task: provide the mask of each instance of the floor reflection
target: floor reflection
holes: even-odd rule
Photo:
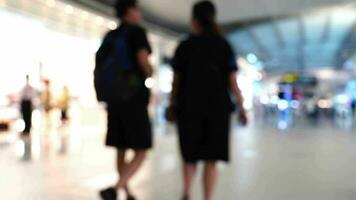
[[[352,134],[355,126],[346,121],[334,122],[322,121],[312,125],[307,121],[300,120],[298,124],[294,124],[286,129],[278,129],[277,125],[278,119],[272,124],[255,120],[249,127],[241,128],[234,123],[232,127],[231,142],[231,155],[232,161],[230,165],[223,164],[219,166],[221,177],[215,199],[233,200],[237,199],[246,200],[260,200],[311,199],[315,200],[356,199],[356,193],[352,192],[356,186],[356,182],[351,179],[356,173],[353,167],[356,163],[356,135]],[[16,133],[1,133],[0,138],[0,187],[1,199],[21,200],[26,198],[51,200],[64,199],[72,200],[83,199],[97,199],[97,191],[103,187],[112,184],[116,178],[114,163],[115,151],[104,146],[105,132],[105,121],[98,121],[105,114],[101,113],[96,116],[83,114],[74,119],[71,123],[48,128],[40,127],[35,127],[30,138],[26,138]],[[174,126],[167,124],[155,126],[155,149],[151,152],[148,160],[131,183],[134,191],[140,199],[153,200],[179,199],[181,188],[180,158],[178,152],[177,139]],[[196,178],[193,199],[201,199],[200,192],[200,177]]]

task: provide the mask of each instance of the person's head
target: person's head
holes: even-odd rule
[[[45,87],[50,87],[51,82],[49,82],[51,81],[47,79],[43,81],[45,82],[44,83]]]
[[[142,18],[142,14],[138,6],[138,0],[118,0],[115,6],[116,12],[117,17],[122,21],[134,24],[138,24],[141,22]]]
[[[194,5],[192,13],[192,27],[194,32],[199,33],[217,33],[219,32],[218,27],[216,20],[216,8],[214,4],[210,1],[200,1]]]

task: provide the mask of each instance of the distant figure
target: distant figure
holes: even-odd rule
[[[26,75],[26,81],[25,85],[21,91],[20,97],[21,105],[21,111],[22,115],[25,125],[23,132],[24,135],[27,136],[29,135],[32,127],[32,117],[33,105],[33,101],[36,95],[36,92],[34,88],[30,85],[29,80],[30,79],[29,75]]]
[[[68,118],[68,112],[70,101],[70,97],[69,90],[67,86],[64,86],[62,90],[62,92],[59,101],[59,107],[61,111],[61,120],[63,124],[67,122]]]
[[[104,190],[99,193],[104,200],[115,200],[118,196],[117,190],[125,190],[129,200],[135,199],[129,189],[128,184],[131,178],[136,172],[142,164],[146,157],[147,152],[152,146],[152,140],[151,125],[148,114],[147,108],[149,101],[150,92],[145,86],[145,80],[152,75],[153,71],[149,61],[149,56],[151,52],[151,48],[146,35],[146,31],[139,25],[142,21],[141,10],[138,8],[138,0],[119,0],[116,5],[117,15],[122,24],[115,30],[109,32],[105,37],[103,42],[96,55],[96,67],[94,73],[94,82],[98,100],[107,103],[108,121],[108,130],[106,144],[117,149],[117,167],[120,178],[115,186]],[[130,148],[134,151],[134,158],[128,162],[127,159],[127,152]]]
[[[170,106],[166,115],[170,121],[177,120],[181,153],[184,161],[184,183],[183,200],[190,200],[191,193],[192,181],[197,168],[197,162],[203,161],[205,165],[203,178],[204,198],[206,200],[212,199],[217,177],[217,170],[216,165],[217,161],[229,161],[229,133],[230,115],[233,110],[233,105],[228,92],[233,92],[236,97],[240,113],[240,122],[246,125],[247,119],[240,90],[236,80],[237,65],[234,52],[224,37],[220,34],[218,26],[216,22],[216,10],[214,5],[209,1],[203,1],[196,4],[193,9],[192,24],[193,33],[179,44],[172,62],[172,66],[174,70],[174,75],[173,88]]]
[[[41,103],[43,107],[44,111],[45,119],[47,127],[50,127],[51,125],[50,116],[50,112],[52,108],[52,99],[51,84],[49,80],[45,80],[44,83],[44,91],[42,92],[41,99]]]
[[[42,104],[45,112],[48,113],[49,113],[52,108],[52,95],[50,85],[51,85],[49,80],[45,80],[44,82],[44,86],[45,86],[44,90],[42,94],[41,101],[42,99]]]

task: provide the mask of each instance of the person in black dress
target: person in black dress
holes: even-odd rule
[[[186,200],[190,198],[191,186],[196,169],[196,165],[198,161],[204,161],[205,165],[203,178],[204,196],[204,200],[211,200],[212,198],[217,176],[216,161],[229,161],[229,133],[230,115],[234,108],[232,101],[230,98],[230,92],[235,94],[240,114],[240,119],[243,124],[247,124],[247,118],[243,106],[243,102],[240,90],[237,84],[236,78],[237,66],[235,56],[232,49],[229,44],[220,33],[217,25],[215,21],[216,12],[214,4],[209,1],[203,1],[196,4],[193,9],[192,25],[193,33],[179,44],[172,62],[174,73],[173,89],[172,93],[170,106],[167,113],[168,119],[177,121],[181,153],[184,161],[184,186],[183,199]]]
[[[149,62],[149,55],[152,51],[146,35],[146,31],[139,25],[142,19],[137,0],[119,0],[116,5],[117,15],[121,21],[121,25],[115,30],[109,32],[105,37],[96,57],[97,67],[102,62],[113,62],[115,68],[130,67],[129,73],[125,74],[126,78],[135,85],[135,91],[129,91],[128,99],[123,100],[123,93],[119,94],[120,98],[112,98],[107,102],[108,120],[108,130],[106,144],[117,149],[117,168],[120,178],[115,186],[104,190],[99,193],[104,200],[116,200],[118,196],[117,190],[125,190],[129,200],[135,199],[128,187],[128,182],[142,164],[145,159],[147,152],[152,146],[152,140],[151,125],[148,114],[147,108],[149,101],[149,90],[145,86],[145,79],[151,76],[153,72],[152,67]],[[133,150],[135,154],[134,158],[127,163],[127,150]],[[114,94],[118,91],[114,89],[111,93]],[[124,43],[124,47],[119,45]],[[109,55],[116,54],[113,56]]]

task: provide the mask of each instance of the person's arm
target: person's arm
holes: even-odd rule
[[[178,92],[179,82],[179,74],[175,72],[173,77],[172,90],[170,96],[169,104],[168,108],[166,112],[166,119],[171,122],[174,122],[175,120],[176,108]]]
[[[236,79],[237,75],[236,72],[231,72],[229,77],[230,83],[230,87],[236,98],[237,104],[239,108],[239,115],[241,122],[245,125],[246,125],[248,120],[247,119],[247,115],[243,105],[244,100],[239,86]]]
[[[151,77],[153,74],[153,68],[151,64],[150,63],[149,58],[150,52],[146,49],[142,49],[138,51],[137,54],[138,63],[141,68],[141,70],[145,73],[146,77]]]
[[[146,31],[142,28],[138,27],[136,27],[132,30],[133,36],[133,43],[132,43],[136,53],[136,57],[138,64],[140,68],[144,73],[146,77],[151,77],[153,74],[153,68],[150,62],[149,57],[152,51],[152,49],[148,40]]]
[[[182,78],[185,66],[187,65],[187,54],[186,56],[187,50],[186,43],[187,42],[183,41],[178,46],[173,57],[171,64],[172,68],[174,72],[172,86],[172,90],[171,92],[169,106],[167,110],[166,117],[171,122],[175,121],[175,118],[177,113],[178,95],[181,85]]]
[[[172,90],[170,98],[170,104],[171,106],[175,106],[176,105],[176,101],[178,92],[179,80],[179,75],[178,73],[174,73],[172,86]]]

